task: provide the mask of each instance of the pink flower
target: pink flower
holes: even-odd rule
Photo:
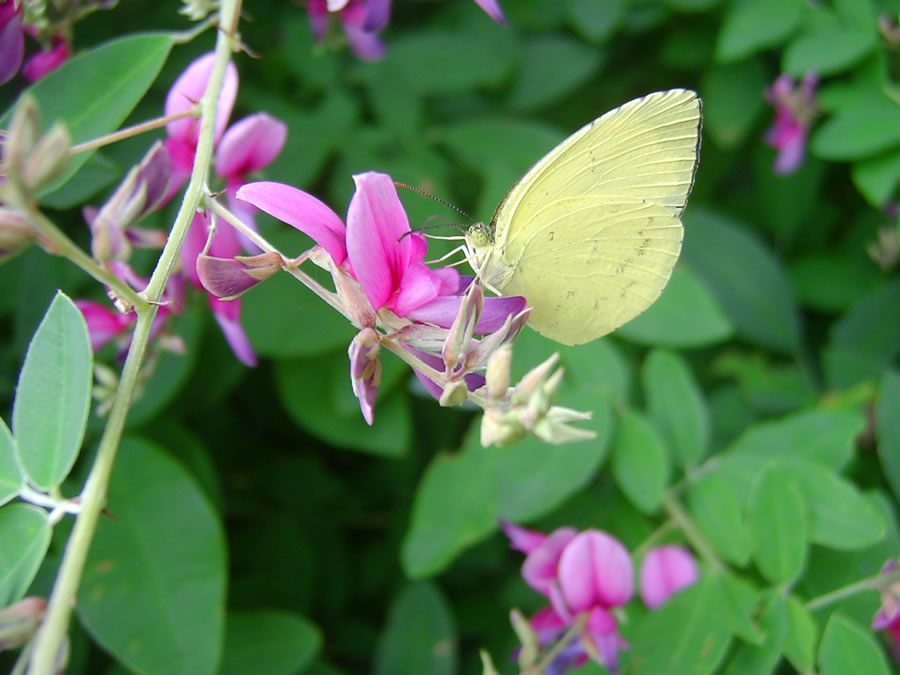
[[[900,580],[893,581],[887,580],[882,585],[882,604],[872,623],[872,628],[876,630],[885,630],[890,634],[894,642],[895,646],[900,645]],[[880,572],[881,576],[892,575],[900,570],[900,562],[896,559],[889,559],[883,566]]]
[[[214,317],[219,325],[225,338],[233,352],[241,362],[250,367],[257,365],[257,359],[248,339],[240,323],[241,304],[239,299],[223,301],[208,292],[208,301]],[[196,288],[205,290],[197,271],[198,258],[205,249],[208,237],[208,218],[202,213],[196,213],[180,253],[184,274],[189,282]],[[206,254],[212,257],[224,259],[231,259],[241,254],[241,247],[236,231],[229,226],[223,225],[217,228],[209,249]]]
[[[693,556],[685,549],[679,546],[670,545],[653,549],[647,553],[641,565],[640,578],[640,589],[642,600],[647,607],[654,610],[666,602],[671,595],[695,583],[699,577],[699,571]]]
[[[362,331],[380,326],[394,333],[411,326],[426,325],[447,329],[452,325],[459,311],[463,292],[460,275],[453,268],[431,269],[424,262],[427,244],[422,234],[410,232],[408,219],[389,175],[372,172],[355,175],[356,190],[348,208],[347,225],[329,207],[313,196],[290,186],[272,182],[250,182],[237,191],[236,197],[291,225],[312,238],[327,254],[336,288],[346,313],[356,327]],[[503,324],[508,314],[516,315],[526,307],[523,298],[487,298],[476,329],[477,334]],[[372,386],[359,387],[362,358],[372,359],[370,333],[364,348],[351,349],[354,390],[360,398],[364,418],[371,420]],[[423,356],[440,359],[440,344],[436,350]],[[422,350],[403,343],[410,352],[422,354]]]
[[[7,82],[15,76],[19,69],[23,59],[24,51],[23,14],[21,3],[17,3],[11,0],[0,3],[0,84]]]
[[[808,73],[803,79],[800,87],[796,88],[792,79],[787,75],[779,76],[765,94],[768,101],[775,106],[776,116],[772,127],[766,132],[765,141],[778,151],[774,165],[774,172],[780,174],[788,174],[797,170],[804,159],[809,128],[816,113],[815,92],[818,78]]]
[[[586,653],[596,653],[607,668],[614,672],[616,668],[618,651],[628,646],[618,633],[616,620],[609,610],[627,603],[633,592],[633,570],[629,554],[620,542],[606,533],[596,530],[589,530],[576,534],[574,528],[559,528],[548,536],[506,523],[500,523],[514,547],[528,554],[523,567],[523,577],[531,586],[550,599],[554,621],[562,621],[565,626],[572,626],[580,614],[587,614],[587,623],[580,640],[591,642],[592,649]],[[550,615],[544,614],[541,619],[547,619]]]
[[[550,647],[563,637],[569,628],[565,621],[550,607],[545,607],[535,613],[529,623],[537,636],[540,647]],[[544,675],[564,675],[569,669],[582,667],[589,657],[580,639],[576,636],[565,646],[561,650],[544,671]]]
[[[501,25],[505,25],[506,21],[501,8],[497,0],[474,0],[495,22]]]
[[[71,52],[68,42],[61,36],[55,36],[52,40],[52,45],[50,49],[38,52],[27,60],[22,71],[25,78],[30,82],[35,82],[59,67],[69,59]]]
[[[390,11],[390,0],[309,0],[307,7],[311,28],[315,39],[319,42],[324,40],[330,20],[330,13],[336,13],[352,50],[360,59],[368,61],[377,60],[384,56],[385,50],[383,42],[376,35],[387,23]]]
[[[188,179],[192,170],[200,126],[199,117],[186,117],[168,123],[166,127],[168,138],[166,145],[172,160],[173,175],[166,202],[181,188]],[[193,61],[173,85],[168,94],[165,105],[165,115],[173,115],[187,111],[200,101],[206,89],[215,60],[215,53],[209,53]],[[238,73],[233,63],[229,63],[225,73],[222,89],[217,104],[214,138],[214,143],[218,143],[226,128],[236,98],[238,86]]]

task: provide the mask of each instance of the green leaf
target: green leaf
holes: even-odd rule
[[[778,259],[742,227],[733,221],[711,210],[688,210],[685,219],[686,236],[683,256],[693,270],[717,296],[723,309],[732,321],[739,335],[752,342],[785,353],[791,353],[797,349],[800,339],[800,326],[788,278]]]
[[[849,69],[877,46],[877,34],[875,30],[851,26],[834,25],[803,34],[794,39],[785,49],[782,60],[782,71],[801,77],[806,72],[814,72],[821,76],[832,75]]]
[[[641,377],[650,415],[662,432],[673,452],[675,462],[684,469],[695,465],[708,452],[711,429],[709,412],[701,390],[694,379],[692,372],[682,358],[674,352],[657,349],[650,353],[642,366]]]
[[[363,419],[358,402],[352,391],[346,348],[339,351],[310,358],[300,358],[278,361],[275,367],[275,380],[278,396],[290,417],[300,426],[312,434],[336,446],[389,457],[403,456],[408,451],[412,433],[412,424],[408,396],[396,386],[409,371],[399,359],[385,350],[380,357],[383,368],[382,382],[375,407],[375,422],[370,428]]]
[[[766,636],[760,645],[743,644],[738,646],[724,671],[724,675],[768,675],[773,672],[781,655],[782,648],[787,637],[789,628],[787,607],[784,597],[777,591],[773,590],[768,593],[768,598],[760,611],[759,622]]]
[[[896,191],[900,182],[900,150],[894,149],[875,156],[865,158],[854,163],[851,168],[851,177],[857,188],[871,205],[876,208],[883,208]]]
[[[268,675],[294,675],[308,666],[321,648],[322,638],[321,633],[315,625],[301,617],[287,612],[271,610],[253,610],[249,611],[229,611],[226,621],[226,636],[221,671],[221,675],[240,675],[253,672],[264,672]]]
[[[680,348],[701,347],[725,341],[735,331],[715,296],[687,265],[676,265],[670,280],[659,299],[644,312],[618,329],[614,335],[639,344]],[[685,321],[684,316],[690,316],[690,321]]]
[[[49,489],[58,486],[70,471],[80,448],[90,407],[93,357],[87,327],[82,314],[67,296],[59,291],[49,307],[30,344],[20,373],[13,411],[13,430],[16,440],[19,462],[31,482],[40,488]]]
[[[17,454],[15,440],[2,418],[0,418],[0,507],[18,494],[23,484],[23,477],[16,456]]]
[[[806,506],[801,493],[789,474],[775,465],[766,470],[756,483],[751,493],[748,516],[754,543],[753,558],[762,575],[774,585],[793,582],[803,570],[807,553],[807,527]]]
[[[837,160],[856,160],[887,152],[897,153],[900,142],[900,105],[888,97],[883,91],[873,90],[869,96],[861,96],[855,101],[841,108],[818,127],[811,136],[810,149],[813,154],[824,159]]]
[[[740,390],[742,399],[748,407],[759,413],[770,415],[776,415],[815,405],[818,401],[818,393],[810,379],[810,375],[796,363],[773,362],[773,357],[757,352],[753,353],[730,351],[723,353],[714,360],[712,369],[714,376],[735,380]],[[739,424],[736,428],[744,430]],[[719,419],[720,424],[726,421]]]
[[[349,344],[355,332],[347,320],[319,297],[288,274],[279,274],[259,286],[242,298],[242,323],[253,347],[259,356],[268,356],[277,358],[294,357],[307,357],[334,351]],[[275,246],[284,245],[283,251],[287,254],[301,247],[299,236],[289,231],[286,236],[276,238]],[[288,246],[286,240],[291,234],[293,243]]]
[[[37,99],[44,129],[59,119],[66,123],[74,143],[82,143],[116,130],[134,108],[155,80],[174,43],[173,35],[157,33],[133,35],[111,41],[76,56],[25,90]],[[92,150],[74,155],[66,172],[54,185],[44,190],[44,194],[50,193],[70,179],[91,158]],[[11,111],[7,111],[0,119],[0,128],[6,128]]]
[[[716,60],[723,63],[737,61],[761,50],[779,45],[794,32],[801,20],[804,8],[801,0],[739,0],[732,4],[722,24],[716,51]]]
[[[856,437],[864,430],[866,422],[861,412],[836,410],[811,410],[790,415],[774,421],[758,423],[748,428],[742,436],[729,446],[725,452],[727,456],[751,456],[761,458],[776,458],[792,457],[814,461],[833,470],[840,470],[848,464],[855,454]]]
[[[394,600],[387,618],[387,623],[380,637],[375,659],[374,675],[418,675],[424,673],[439,675],[451,675],[457,672],[457,641],[452,609],[437,587],[429,583],[423,582],[410,585],[403,589]]]
[[[786,458],[777,462],[792,474],[793,479],[803,494],[808,508],[810,541],[841,550],[851,550],[863,548],[876,542],[885,536],[886,526],[881,514],[851,483],[835,475],[818,463],[801,459]]]
[[[648,614],[636,625],[636,634],[629,638],[631,649],[625,657],[630,662],[623,672],[636,675],[665,673],[673,675],[703,675],[714,672],[725,656],[731,641],[731,621],[728,608],[721,600],[723,590],[721,578],[707,576],[695,585],[675,595],[657,611]]]
[[[658,508],[669,479],[669,461],[668,452],[661,436],[650,420],[632,409],[621,412],[613,442],[612,469],[614,478],[621,489],[640,510],[646,513],[654,513]]]
[[[823,675],[846,675],[852,673],[864,673],[868,675],[888,675],[891,671],[881,648],[873,637],[868,627],[864,628],[839,613],[833,613],[826,625],[818,652],[819,672]]]
[[[798,672],[808,672],[812,670],[815,664],[815,651],[818,635],[818,631],[816,623],[810,612],[806,609],[803,602],[792,594],[787,599],[787,604],[789,624],[788,636],[784,646],[784,655]]]
[[[900,423],[900,373],[893,370],[885,371],[881,381],[880,392],[876,412],[876,430],[878,442],[878,455],[885,477],[895,496],[900,501]]]
[[[862,380],[880,378],[883,371],[894,363],[900,352],[900,322],[883,321],[885,307],[900,307],[900,280],[880,286],[859,299],[847,313],[831,327],[829,344],[826,351],[826,371],[830,385],[835,388],[843,388],[851,386]],[[842,363],[834,356],[842,356],[847,364]]]
[[[531,437],[509,447],[484,449],[479,442],[480,424],[473,424],[466,435],[462,450],[438,455],[431,461],[417,488],[409,528],[404,538],[401,557],[406,574],[412,578],[420,578],[440,572],[461,552],[495,530],[499,519],[521,522],[532,520],[547,513],[587,485],[603,462],[611,436],[612,422],[609,404],[603,395],[589,389],[564,390],[559,405],[593,410],[593,420],[580,426],[594,430],[599,436],[593,440],[559,446],[548,445]]]
[[[44,510],[28,504],[14,503],[0,509],[0,607],[5,607],[21,599],[37,573],[47,551],[51,538],[51,528]]]
[[[470,32],[451,32],[425,29],[394,40],[388,54],[388,59],[402,74],[414,91],[420,94],[438,94],[445,95],[463,92],[475,87],[498,85],[508,74],[512,66],[515,53],[510,40],[496,33],[490,41]],[[427,62],[428,68],[420,67]]]
[[[762,645],[767,637],[755,621],[757,609],[762,594],[757,587],[740,577],[733,574],[727,574],[721,577],[725,592],[723,597],[729,610],[731,631],[745,643],[753,645]]]
[[[221,523],[203,493],[184,468],[157,447],[136,437],[123,439],[110,482],[108,508],[115,517],[101,519],[87,558],[77,609],[83,623],[98,643],[131,669],[139,672],[201,674],[216,672],[223,642],[226,574],[225,541]]]
[[[688,507],[695,525],[722,558],[739,566],[745,565],[750,556],[751,546],[743,515],[743,502],[739,500],[729,481],[714,473],[710,473],[689,485],[686,495]]]
[[[705,73],[701,89],[703,93],[703,118],[704,130],[714,142],[724,148],[733,148],[742,142],[753,128],[757,119],[766,107],[765,99],[761,94],[768,83],[766,70],[759,59],[754,58],[737,63],[711,68]]]
[[[512,84],[507,102],[510,108],[517,110],[532,110],[552,103],[581,88],[602,66],[604,53],[595,47],[591,47],[569,37],[550,34],[529,39],[522,47],[522,64],[518,71],[518,76]]]
[[[567,21],[572,30],[590,43],[599,44],[610,38],[619,28],[626,12],[625,0],[609,0],[600,4],[592,0],[566,0],[565,7]]]
[[[792,263],[789,271],[793,286],[801,302],[812,309],[832,313],[846,310],[862,297],[876,288],[882,275],[872,261],[849,258],[845,253],[831,252],[824,252],[796,258]]]

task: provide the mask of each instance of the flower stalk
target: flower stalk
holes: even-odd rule
[[[122,375],[102,438],[82,495],[81,511],[76,520],[65,550],[43,622],[34,642],[28,675],[49,675],[55,671],[55,661],[59,649],[65,639],[69,620],[91,542],[101,513],[105,506],[110,476],[126,419],[163,291],[178,259],[178,254],[195,212],[206,192],[206,183],[212,157],[216,107],[226,68],[236,43],[235,30],[240,13],[241,0],[221,0],[220,25],[231,27],[229,31],[219,31],[216,46],[215,65],[201,103],[202,118],[193,172],[167,244],[162,253],[147,288],[141,295],[147,301],[134,303],[138,315],[133,340],[123,367]]]

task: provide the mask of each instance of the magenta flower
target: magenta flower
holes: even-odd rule
[[[496,0],[474,0],[495,22],[501,25],[505,25],[506,21],[503,13],[498,1]]]
[[[166,127],[168,138],[165,144],[171,157],[173,173],[166,202],[181,188],[188,179],[192,170],[201,121],[196,117],[186,117],[168,123]],[[165,105],[165,115],[174,115],[191,109],[203,96],[211,74],[215,59],[214,53],[209,53],[193,61],[176,81],[168,93]],[[238,84],[238,73],[233,63],[229,63],[225,73],[222,90],[217,105],[214,138],[215,144],[220,140],[228,123],[237,94]]]
[[[390,11],[390,2],[385,0],[309,0],[307,7],[311,29],[317,42],[322,42],[327,34],[331,13],[336,13],[351,48],[358,58],[368,61],[377,60],[384,56],[385,46],[376,34],[387,24]]]
[[[816,114],[815,92],[818,78],[811,74],[806,74],[798,89],[789,75],[780,75],[765,94],[767,100],[775,107],[776,115],[773,125],[766,133],[765,138],[766,142],[778,151],[773,169],[778,174],[790,174],[797,170],[802,163],[805,156],[809,128]]]
[[[7,82],[15,76],[19,69],[23,59],[24,51],[23,14],[21,3],[10,0],[0,3],[0,84]]]
[[[220,327],[226,340],[236,357],[244,364],[251,367],[257,365],[257,358],[240,323],[241,304],[239,299],[223,301],[208,292],[208,299],[213,315]],[[205,290],[198,273],[198,258],[205,250],[209,233],[207,216],[202,213],[196,213],[180,253],[185,277],[196,289]],[[209,248],[205,253],[213,258],[230,259],[242,254],[241,247],[236,231],[228,225],[218,226]]]
[[[587,654],[597,654],[605,666],[613,672],[616,668],[618,651],[628,646],[618,633],[616,620],[609,610],[628,603],[633,591],[633,571],[629,554],[620,542],[606,533],[596,530],[587,530],[577,534],[573,528],[559,528],[548,536],[507,523],[501,523],[501,527],[510,539],[513,547],[526,553],[527,557],[522,569],[523,577],[530,586],[550,599],[553,615],[567,626],[571,626],[580,614],[587,614],[587,623],[580,640],[591,643]]]
[[[346,314],[359,330],[381,328],[396,335],[408,350],[440,358],[440,339],[433,338],[430,343],[434,351],[405,338],[401,331],[419,326],[449,329],[457,316],[463,298],[460,277],[455,268],[432,269],[425,265],[426,239],[419,233],[411,233],[408,219],[389,175],[369,172],[354,176],[356,191],[349,205],[346,227],[338,215],[316,198],[291,186],[270,182],[249,183],[238,189],[236,197],[291,225],[314,239],[327,255],[322,265],[329,267]],[[353,389],[360,398],[364,418],[371,423],[374,380],[364,387],[360,386],[369,377],[362,375],[368,368],[362,359],[372,360],[371,333],[351,352]],[[487,298],[475,332],[481,333],[496,325],[502,325],[509,315],[518,315],[526,306],[523,298]]]
[[[643,602],[653,611],[666,602],[671,595],[695,583],[699,577],[699,571],[695,560],[689,551],[679,546],[669,545],[649,550],[642,563],[640,574],[640,591]]]
[[[36,53],[27,60],[22,70],[25,79],[31,82],[35,82],[58,68],[70,58],[71,52],[68,42],[61,36],[53,36],[51,48]]]
[[[900,610],[900,581],[887,581],[882,586],[881,600],[882,604],[873,621],[872,628],[876,630],[885,630],[890,634],[894,644],[895,652],[900,652]],[[883,565],[880,575],[891,575],[900,569],[900,562],[896,559],[890,559]]]
[[[87,324],[92,348],[95,353],[110,342],[123,335],[134,322],[137,316],[133,313],[125,314],[113,310],[106,305],[88,300],[75,300],[75,304],[82,313]]]

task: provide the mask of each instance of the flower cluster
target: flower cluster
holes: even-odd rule
[[[553,646],[565,637],[566,644],[560,645],[546,672],[561,673],[592,658],[613,673],[617,669],[618,651],[629,646],[620,635],[614,611],[630,602],[634,588],[634,575],[631,557],[623,544],[607,533],[590,529],[579,533],[573,528],[560,528],[547,535],[508,523],[500,523],[513,547],[527,555],[522,567],[523,579],[533,588],[549,600],[550,605],[538,611],[532,618],[523,638],[526,644],[519,657],[522,668],[533,665],[540,649]],[[646,606],[656,610],[674,593],[694,583],[700,577],[697,565],[690,553],[681,547],[669,545],[651,550],[643,559],[640,574],[641,597]],[[574,630],[571,641],[566,637]]]
[[[815,101],[817,78],[811,74],[806,74],[798,87],[789,75],[780,75],[765,93],[766,98],[775,108],[776,116],[772,127],[766,132],[765,141],[778,151],[773,170],[779,174],[790,174],[797,170],[804,160],[809,129],[818,111]]]
[[[126,264],[133,246],[162,246],[165,242],[165,233],[133,227],[142,217],[168,202],[186,183],[192,170],[199,133],[199,122],[195,116],[177,117],[193,110],[205,91],[214,64],[214,54],[207,54],[194,61],[175,82],[167,97],[165,108],[166,116],[175,118],[166,125],[167,139],[153,145],[140,165],[132,169],[116,191],[101,209],[85,209],[85,215],[91,227],[93,255],[96,259],[109,265],[119,277],[130,282],[142,281]],[[287,131],[284,123],[264,113],[250,115],[226,129],[238,89],[237,69],[230,63],[226,71],[221,95],[218,99],[214,140],[216,147],[215,172],[222,183],[227,200],[246,222],[253,223],[253,210],[243,203],[234,201],[234,195],[249,174],[265,167],[275,159],[285,143]],[[201,253],[231,260],[252,245],[241,240],[232,228],[219,228],[210,242],[211,224],[208,215],[196,213],[181,252],[182,271],[171,277],[166,293],[166,302],[156,319],[160,324],[182,308],[185,281],[199,289],[203,287],[196,269]],[[224,301],[212,294],[207,294],[211,310],[233,352],[246,365],[256,365],[256,357],[240,324],[240,300]],[[95,349],[122,333],[133,321],[133,315],[122,315],[95,303],[84,302],[80,305],[85,314]]]
[[[381,369],[379,358],[381,347],[388,347],[411,365],[427,390],[444,405],[457,405],[469,399],[486,409],[482,424],[482,441],[484,445],[512,443],[529,433],[554,443],[592,437],[592,433],[567,426],[572,422],[588,419],[589,415],[551,405],[562,372],[552,372],[555,358],[536,368],[515,387],[509,387],[510,345],[531,314],[523,297],[485,297],[479,285],[451,268],[430,269],[425,263],[427,241],[421,233],[412,232],[392,179],[386,174],[370,172],[353,176],[357,187],[348,209],[346,226],[339,216],[317,198],[291,186],[270,182],[248,183],[238,190],[236,197],[289,224],[311,237],[318,244],[305,257],[332,274],[335,292],[328,296],[333,305],[360,331],[349,347],[351,381],[365,420],[372,425]]]
[[[311,29],[316,40],[321,43],[326,37],[330,21],[330,15],[335,14],[338,18],[349,45],[358,58],[365,60],[377,60],[385,55],[385,47],[378,35],[387,25],[390,19],[391,0],[308,0],[307,7]],[[497,0],[474,0],[492,18],[501,25],[505,23],[505,18]]]

